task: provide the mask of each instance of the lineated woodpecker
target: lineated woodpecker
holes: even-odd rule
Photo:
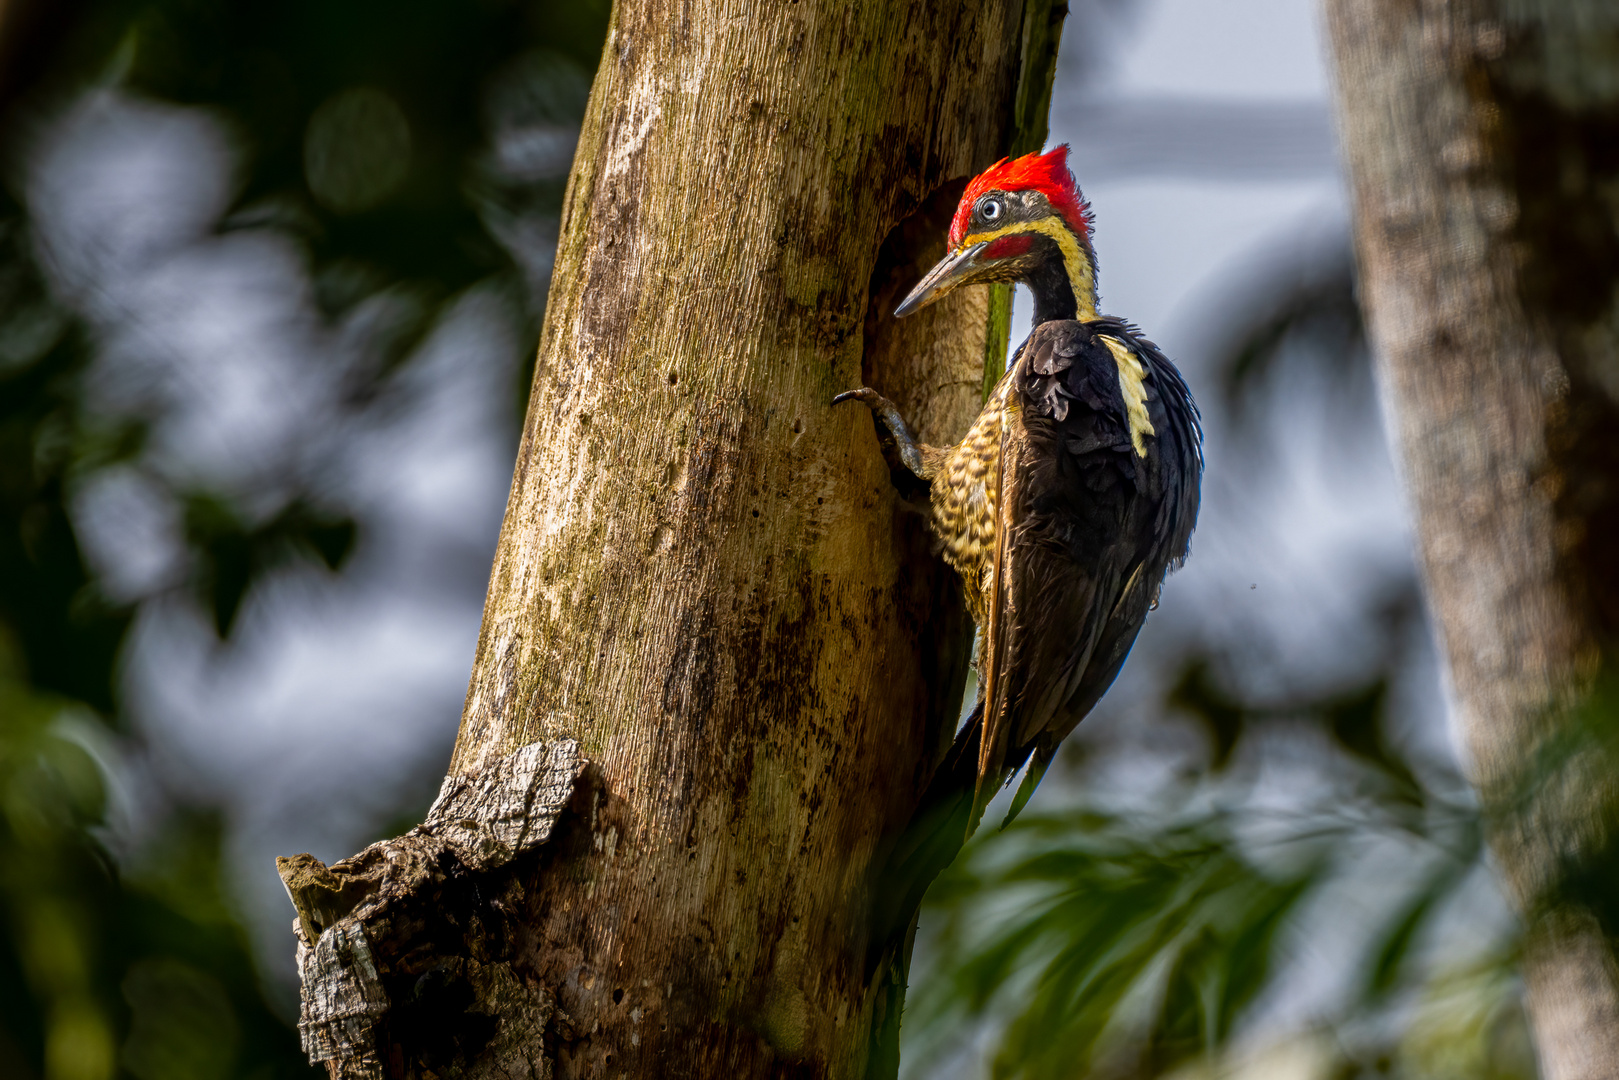
[[[1031,795],[1060,744],[1113,683],[1170,569],[1185,560],[1198,511],[1203,462],[1198,410],[1177,368],[1129,322],[1099,314],[1091,213],[1069,168],[1066,146],[996,164],[969,183],[949,228],[948,251],[894,312],[905,317],[966,284],[1022,281],[1033,295],[1033,328],[961,444],[940,448],[918,445],[893,403],[865,386],[833,400],[862,400],[891,432],[904,465],[931,485],[932,524],[947,560],[965,579],[968,605],[981,633],[979,703],[924,800],[923,814],[933,814],[895,854],[915,898],[975,827],[989,798],[1027,761],[1030,766],[1010,812],[1015,815]]]

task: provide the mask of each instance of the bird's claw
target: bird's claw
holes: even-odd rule
[[[879,431],[885,429],[894,442],[903,466],[917,476],[927,480],[928,475],[920,449],[901,415],[895,403],[868,387],[861,387],[838,395],[832,401],[832,405],[851,400],[859,400],[870,408]]]
[[[875,409],[881,406],[886,401],[877,392],[868,387],[860,387],[860,388],[839,394],[832,399],[832,404],[836,405],[849,400],[858,400]]]

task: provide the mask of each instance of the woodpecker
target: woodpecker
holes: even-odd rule
[[[949,228],[947,253],[900,304],[894,315],[907,316],[966,284],[1021,281],[1033,296],[1033,327],[962,442],[945,448],[918,444],[894,404],[866,386],[835,397],[834,401],[861,400],[891,433],[903,464],[931,486],[931,523],[946,559],[964,579],[969,609],[980,631],[978,703],[926,799],[972,833],[988,801],[1026,762],[1029,766],[1008,819],[1022,809],[1064,739],[1113,683],[1170,569],[1184,562],[1198,513],[1203,462],[1199,411],[1174,364],[1130,322],[1099,314],[1092,213],[1072,176],[1066,146],[997,163],[968,184]],[[920,888],[943,866],[931,866]]]

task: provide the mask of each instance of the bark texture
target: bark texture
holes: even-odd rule
[[[335,984],[320,1046],[350,1040],[326,1059],[333,1076],[851,1077],[893,1075],[908,940],[870,941],[872,885],[955,730],[972,634],[956,581],[932,552],[923,518],[894,487],[867,409],[829,406],[834,394],[866,383],[896,399],[927,441],[957,439],[982,403],[986,361],[1005,357],[1007,294],[968,290],[900,324],[889,317],[897,295],[940,255],[951,210],[967,178],[1001,156],[1041,145],[1062,14],[1052,3],[865,4],[637,0],[617,4],[570,181],[539,360],[449,784],[513,791],[511,760],[536,748],[576,747],[580,763],[553,829],[496,864],[475,865],[443,838],[442,821],[327,869],[304,858],[283,865],[307,941],[305,990]],[[389,908],[416,916],[365,919],[397,863],[415,883]]]
[[[564,740],[550,744],[530,744],[473,775],[450,774],[422,826],[327,868],[308,854],[276,860],[298,918],[294,925],[303,993],[299,1029],[305,1052],[339,1077],[375,1077],[404,1074],[403,1047],[429,1032],[427,1057],[453,1065],[461,1045],[476,1046],[490,1076],[545,1076],[529,1062],[531,1049],[555,1014],[555,995],[525,984],[514,970],[508,944],[515,922],[501,895],[482,896],[498,882],[490,875],[548,839],[574,791],[581,769],[577,743]],[[416,976],[406,991],[404,975]]]
[[[1619,7],[1610,0],[1327,0],[1328,21],[1336,56],[1341,128],[1354,199],[1361,296],[1376,348],[1382,390],[1414,506],[1426,589],[1449,666],[1455,710],[1486,804],[1499,811],[1524,779],[1523,766],[1611,663],[1619,624],[1619,142]],[[1591,833],[1600,808],[1589,788],[1584,802],[1552,813],[1502,815],[1493,848],[1528,921],[1525,987],[1543,1073],[1550,1080],[1619,1077],[1619,978],[1608,915],[1571,885],[1612,842]]]

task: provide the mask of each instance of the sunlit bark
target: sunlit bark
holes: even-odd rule
[[[956,439],[980,406],[986,360],[1004,357],[1006,320],[987,294],[966,292],[903,324],[889,318],[896,292],[937,256],[963,180],[1004,154],[1040,145],[1062,7],[1030,4],[653,3],[618,4],[574,162],[540,355],[447,794],[421,831],[329,870],[307,859],[283,865],[302,926],[306,1033],[340,1076],[418,1075],[464,1061],[476,1076],[846,1077],[893,1075],[908,940],[870,941],[870,883],[954,732],[971,636],[956,582],[932,553],[922,522],[897,496],[866,409],[829,406],[835,393],[867,383],[896,398],[931,442]],[[544,835],[511,822],[551,817]]]

